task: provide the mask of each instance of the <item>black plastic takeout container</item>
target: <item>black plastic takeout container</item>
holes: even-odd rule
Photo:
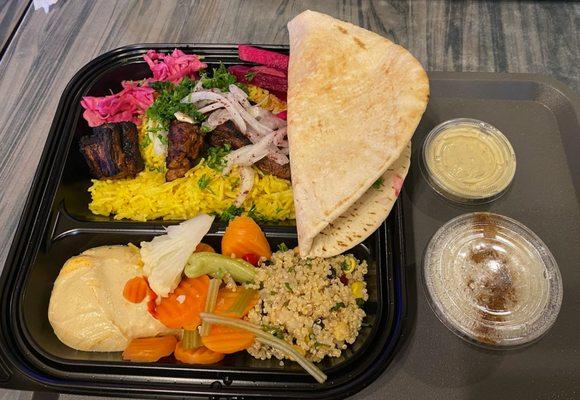
[[[210,67],[221,61],[227,64],[239,63],[236,45],[131,45],[112,51],[93,60],[76,74],[63,93],[0,283],[1,304],[0,327],[0,386],[31,390],[44,390],[74,393],[141,397],[171,397],[191,395],[236,397],[330,398],[345,397],[370,384],[387,366],[400,340],[406,314],[406,299],[403,251],[402,208],[398,201],[387,221],[370,237],[351,251],[355,256],[368,262],[367,286],[370,298],[365,306],[367,326],[363,327],[356,342],[338,358],[327,359],[319,365],[328,376],[327,382],[319,385],[295,363],[285,361],[283,366],[276,360],[257,361],[244,352],[228,356],[219,364],[208,366],[191,366],[179,364],[170,357],[152,365],[123,362],[119,353],[93,353],[76,351],[62,344],[54,334],[47,317],[48,304],[53,284],[64,261],[92,247],[108,244],[139,243],[163,232],[163,226],[173,222],[164,221],[136,222],[96,216],[88,211],[90,181],[88,170],[78,149],[78,139],[91,131],[82,116],[81,97],[86,95],[101,96],[120,89],[121,80],[137,80],[151,76],[142,56],[149,48],[168,53],[176,48],[203,56]],[[288,226],[262,226],[273,248],[282,242],[294,247],[297,243],[295,228]],[[225,225],[217,222],[204,241],[218,248]],[[286,46],[261,46],[286,53]]]

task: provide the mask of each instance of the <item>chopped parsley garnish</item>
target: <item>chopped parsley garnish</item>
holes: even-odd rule
[[[284,339],[284,332],[282,328],[274,326],[268,325],[262,325],[262,330],[280,339]]]
[[[202,190],[203,190],[207,187],[211,180],[211,178],[205,174],[203,174],[200,178],[197,183],[199,188]]]
[[[221,213],[217,214],[221,221],[228,222],[230,221],[236,217],[241,215],[243,211],[243,207],[236,207],[236,206],[232,204]]]
[[[293,291],[289,283],[288,282],[284,282],[286,283],[284,284],[287,290],[291,292],[293,292]]]
[[[140,143],[140,146],[143,148],[145,148],[151,144],[151,140],[149,134],[145,134],[142,139]]]
[[[245,74],[245,77],[248,82],[251,82],[254,78],[256,75],[256,73],[254,72],[249,72]]]
[[[213,169],[221,172],[225,166],[226,162],[224,158],[231,150],[231,144],[226,144],[222,147],[212,147],[208,148],[206,163],[207,166]]]
[[[204,125],[201,128],[201,130],[202,134],[206,134],[212,131],[213,129],[211,127]]]
[[[284,242],[283,242],[278,245],[278,251],[283,252],[285,252],[289,250],[287,246]]]
[[[347,306],[342,302],[337,302],[330,310],[331,312],[341,310],[339,309],[344,308]]]
[[[349,268],[349,266],[347,262],[345,261],[344,260],[341,264],[341,270],[343,271],[347,271]]]
[[[211,79],[208,75],[206,71],[200,72],[200,79],[201,79],[203,88],[208,89],[215,88],[219,89],[224,92],[228,92],[230,84],[237,84],[237,81],[234,75],[230,74],[224,64],[220,62],[220,65],[217,69],[213,67],[213,73]]]
[[[165,136],[160,134],[157,136],[160,142],[165,145],[168,145],[168,140],[167,136]]]
[[[252,218],[253,219],[258,223],[264,224],[267,223],[275,223],[275,221],[271,220],[267,217],[256,211],[256,205],[253,203],[248,211],[248,217]]]
[[[195,123],[199,123],[205,119],[205,115],[198,112],[197,108],[193,104],[181,103],[181,99],[191,93],[195,85],[195,81],[185,76],[177,85],[167,82],[153,82],[149,83],[159,94],[153,104],[147,109],[146,113],[147,117],[156,121],[160,124],[159,129],[165,131],[169,129],[170,122],[175,119],[174,113],[181,112],[190,117]]]
[[[362,298],[358,298],[355,300],[358,307],[361,308],[364,306],[365,302]]]
[[[167,81],[153,81],[148,84],[150,87],[159,92],[161,92],[164,90],[169,90],[173,88],[173,84],[171,82]]]
[[[380,189],[383,184],[385,178],[381,177],[375,181],[372,185],[373,188],[376,189]]]

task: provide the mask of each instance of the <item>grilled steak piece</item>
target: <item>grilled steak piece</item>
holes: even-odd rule
[[[208,143],[212,146],[217,146],[222,147],[226,144],[230,144],[233,150],[252,144],[250,140],[243,134],[239,131],[232,121],[228,121],[216,127],[212,132],[208,134]],[[255,163],[256,166],[265,173],[273,175],[283,179],[291,179],[290,167],[289,164],[282,165],[277,163],[268,156]]]
[[[240,132],[232,121],[228,121],[220,125],[219,125],[212,131],[208,135],[208,142],[211,146],[222,147],[226,144],[229,144],[234,150],[252,144],[252,143],[244,134]]]
[[[285,164],[279,164],[268,156],[266,156],[254,164],[265,173],[278,177],[278,178],[290,180],[291,178],[291,171],[289,163]]]
[[[144,163],[139,150],[137,126],[130,122],[121,122],[117,123],[107,123],[94,128],[92,135],[85,136],[80,139],[80,149],[89,167],[90,172],[92,176],[98,179],[104,178],[115,179],[121,179],[135,176],[144,169]]]
[[[194,162],[198,157],[204,144],[203,135],[198,126],[185,122],[174,120],[170,125],[168,136],[168,151],[166,159],[166,165],[167,169],[166,176],[166,181],[171,181],[184,176],[186,172],[194,166]]]

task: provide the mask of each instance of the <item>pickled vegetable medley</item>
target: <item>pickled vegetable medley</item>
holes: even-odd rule
[[[213,217],[202,215],[167,229],[167,233],[141,245],[144,275],[131,278],[124,285],[123,296],[126,302],[135,303],[147,302],[150,315],[166,327],[175,330],[173,334],[150,337],[134,337],[123,351],[123,359],[136,362],[155,362],[172,354],[177,361],[188,364],[213,364],[222,360],[226,355],[246,350],[255,357],[263,359],[273,357],[295,361],[305,368],[317,381],[322,382],[327,378],[314,364],[326,356],[338,357],[345,348],[356,339],[365,315],[362,307],[367,297],[365,280],[366,262],[360,262],[350,255],[324,259],[299,259],[296,249],[290,249],[282,242],[273,253],[267,239],[255,221],[246,216],[238,216],[230,222],[220,243],[221,253],[200,239],[209,231]]]

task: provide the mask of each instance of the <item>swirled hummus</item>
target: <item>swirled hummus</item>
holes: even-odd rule
[[[473,123],[459,123],[436,132],[426,146],[424,155],[426,164],[430,177],[436,185],[453,196],[468,199],[479,199],[491,197],[505,190],[512,180],[515,173],[516,165],[515,155],[511,146],[507,140],[499,131],[486,129]]]

